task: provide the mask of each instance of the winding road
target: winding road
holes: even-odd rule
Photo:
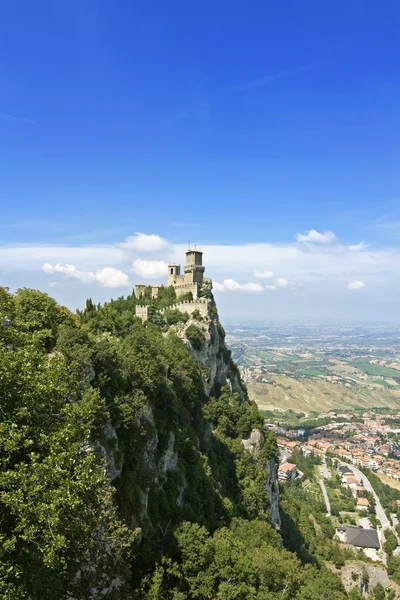
[[[325,485],[323,480],[322,479],[318,479],[324,498],[327,510],[327,516],[331,516],[331,507],[329,499]]]
[[[376,505],[376,513],[382,525],[383,529],[389,528],[393,529],[392,525],[387,517],[379,499],[379,498],[373,489],[371,484],[368,479],[367,476],[354,466],[345,464],[352,470],[356,477],[363,481],[365,489],[373,495],[375,499]]]

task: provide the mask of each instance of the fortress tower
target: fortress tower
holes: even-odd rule
[[[186,253],[186,264],[184,268],[185,278],[192,283],[197,283],[201,289],[203,282],[203,276],[205,268],[202,264],[202,252],[195,250],[191,250],[189,249]]]
[[[172,285],[175,289],[177,296],[192,292],[194,299],[199,297],[200,291],[203,284],[203,277],[205,268],[202,264],[202,253],[201,251],[189,249],[186,253],[186,263],[184,267],[184,274],[180,275],[180,265],[172,264],[168,265],[168,285]]]

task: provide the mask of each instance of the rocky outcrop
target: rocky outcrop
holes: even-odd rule
[[[243,399],[243,389],[240,380],[239,373],[231,359],[230,352],[227,348],[225,342],[225,332],[219,321],[215,303],[210,300],[207,305],[208,309],[207,313],[196,318],[191,313],[188,321],[185,324],[181,323],[174,327],[178,336],[183,340],[200,367],[202,372],[206,394],[209,396],[218,391],[223,386],[228,384],[233,392],[237,392]],[[200,349],[193,347],[188,338],[186,332],[192,326],[197,327],[203,333],[205,340]]]
[[[277,472],[277,462],[275,457],[271,457],[266,466],[266,471],[268,476],[267,483],[267,488],[270,501],[270,519],[272,524],[279,530],[281,524],[279,510],[279,486]],[[256,429],[251,432],[250,438],[241,440],[243,445],[252,455],[256,459],[260,452],[263,445],[264,439],[262,432],[258,429]]]
[[[270,499],[270,519],[273,525],[279,530],[281,523],[279,509],[279,486],[277,468],[277,462],[275,458],[271,458],[268,463],[267,468],[268,480],[267,484],[267,488]]]

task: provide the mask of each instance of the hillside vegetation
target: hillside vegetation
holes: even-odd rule
[[[157,318],[144,325],[132,315],[136,300],[133,295],[97,307],[90,301],[78,317],[41,292],[22,288],[14,295],[0,287],[0,599],[5,600],[70,600],[147,598],[153,600],[215,599],[236,600],[339,600],[347,597],[337,577],[327,570],[319,556],[313,556],[315,543],[303,540],[297,524],[297,506],[286,496],[282,532],[286,548],[271,523],[271,506],[277,494],[275,437],[263,428],[263,420],[255,405],[248,400],[245,388],[236,381],[237,371],[224,344],[224,333],[211,295],[209,317],[202,322],[171,325]],[[247,451],[241,443],[257,431],[257,447]],[[203,332],[191,341],[185,337],[185,329],[194,326]],[[214,357],[209,370],[199,366],[205,355]],[[212,386],[211,372],[221,374]]]

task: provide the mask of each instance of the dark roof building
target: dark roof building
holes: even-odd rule
[[[347,542],[357,547],[368,548],[380,549],[380,544],[377,532],[375,529],[365,529],[357,527],[347,527],[346,530]]]
[[[342,476],[351,475],[353,475],[353,471],[346,465],[341,465],[339,468],[339,472],[340,472]]]

